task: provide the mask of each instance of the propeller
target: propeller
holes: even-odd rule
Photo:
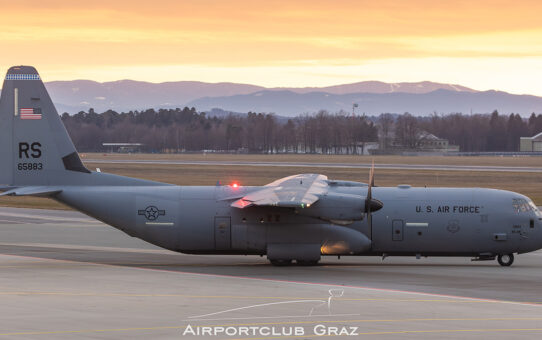
[[[369,228],[371,234],[370,237],[372,240],[372,212],[378,211],[383,207],[383,203],[380,201],[372,198],[372,188],[374,185],[374,161],[373,159],[372,164],[370,170],[368,188],[367,196],[365,202],[365,211],[367,215],[367,220]]]

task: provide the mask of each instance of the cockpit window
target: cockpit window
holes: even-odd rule
[[[537,215],[541,215],[541,213],[538,209],[536,205],[530,200],[520,199],[513,199],[513,207],[515,212],[520,213],[533,211]]]
[[[514,211],[518,213],[522,212],[526,212],[531,210],[532,208],[525,199],[513,199],[513,205]]]

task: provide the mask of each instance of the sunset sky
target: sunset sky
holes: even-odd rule
[[[436,1],[432,0],[386,1],[340,1],[301,0],[276,1],[240,0],[218,1],[203,0],[165,1],[81,1],[65,0],[35,1],[28,0],[8,1],[0,0],[0,71],[17,64],[35,65],[45,81],[56,80],[89,79],[100,81],[131,79],[156,82],[180,80],[195,80],[213,82],[228,81],[270,86],[320,86],[371,80],[394,82],[426,80],[459,84],[482,90],[497,89],[517,93],[542,95],[542,1]]]

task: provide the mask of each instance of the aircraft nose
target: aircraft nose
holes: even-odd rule
[[[383,203],[380,201],[375,199],[371,199],[369,203],[370,209],[371,212],[375,212],[379,210],[383,207]]]

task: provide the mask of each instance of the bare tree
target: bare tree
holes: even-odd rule
[[[381,148],[385,150],[389,148],[393,135],[394,120],[393,116],[389,113],[384,113],[379,116],[378,123],[380,128],[380,132]]]

